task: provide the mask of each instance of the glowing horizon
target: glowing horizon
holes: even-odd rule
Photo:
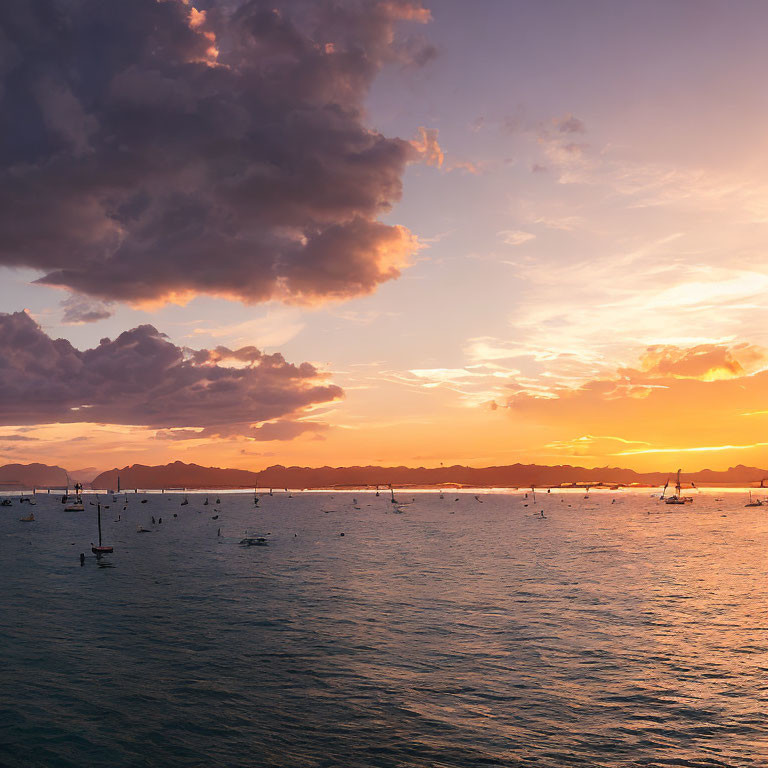
[[[181,462],[255,470],[269,466],[568,464],[665,472],[669,466],[721,470],[740,464],[768,468],[768,259],[767,107],[756,97],[768,58],[761,35],[768,8],[754,3],[735,13],[715,2],[626,2],[619,10],[602,2],[535,4],[494,0],[473,9],[457,0],[376,2],[327,16],[311,3],[279,4],[268,24],[247,26],[258,41],[243,43],[246,25],[234,6],[167,0],[130,21],[104,17],[130,67],[100,57],[98,44],[79,65],[104,72],[104,85],[52,66],[25,29],[18,32],[19,61],[4,75],[8,142],[0,185],[0,268],[2,272],[0,464],[40,462],[74,468]],[[142,46],[161,30],[172,43]],[[72,10],[71,29],[88,21]]]

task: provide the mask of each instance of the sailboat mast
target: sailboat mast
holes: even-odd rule
[[[681,488],[680,477],[681,469],[678,469],[677,474],[677,480],[676,489],[678,497],[681,495]]]
[[[98,535],[99,547],[103,546],[102,545],[102,540],[101,517],[101,504],[97,504],[98,528]]]
[[[121,488],[120,487],[120,477],[118,473],[117,480],[117,493],[120,493]]]

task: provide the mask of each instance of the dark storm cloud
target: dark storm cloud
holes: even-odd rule
[[[202,293],[233,296],[249,302],[273,298],[312,301],[363,294],[397,275],[415,246],[408,230],[376,221],[401,196],[401,176],[407,162],[419,155],[410,142],[381,135],[364,125],[362,107],[370,84],[381,66],[391,58],[419,65],[435,55],[432,49],[398,41],[395,29],[399,22],[429,20],[418,0],[385,0],[213,2],[204,13],[179,0],[6,0],[0,10],[0,264],[41,269],[43,282],[108,299],[151,301]]]
[[[143,325],[123,333],[113,340],[103,338],[98,346],[81,352],[65,339],[51,339],[26,313],[0,314],[0,424],[71,422],[98,422],[164,428],[189,427],[205,428],[209,434],[229,434],[235,429],[247,434],[251,424],[300,413],[309,406],[341,398],[341,388],[321,382],[322,377],[311,364],[292,365],[279,354],[263,355],[253,348],[187,351],[171,343],[151,325]],[[240,367],[227,367],[219,363],[227,359],[240,362]]]

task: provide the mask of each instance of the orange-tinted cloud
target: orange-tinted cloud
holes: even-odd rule
[[[641,370],[646,376],[656,378],[689,378],[710,381],[721,379],[739,378],[768,366],[768,351],[754,345],[742,344],[731,347],[714,344],[704,344],[685,349],[671,345],[660,345],[649,347],[641,359]]]
[[[556,385],[540,394],[530,390],[518,391],[510,397],[507,404],[514,419],[536,424],[542,429],[560,436],[548,446],[574,455],[625,456],[645,454],[699,452],[759,448],[765,440],[765,423],[759,418],[744,418],[743,413],[764,413],[768,391],[768,350],[746,344],[731,346],[708,344],[685,349],[677,347],[650,347],[643,356],[640,368],[619,368],[613,374],[583,382],[575,386]],[[592,435],[614,435],[609,438],[596,438]]]
[[[418,135],[411,143],[414,149],[423,163],[438,167],[442,166],[444,159],[444,153],[438,142],[438,131],[435,129],[430,129],[420,126],[418,129]]]

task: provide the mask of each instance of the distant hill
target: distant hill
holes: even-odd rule
[[[257,484],[258,474],[247,470],[206,467],[194,464],[188,464],[178,461],[162,466],[149,466],[136,464],[119,469],[115,468],[97,475],[91,482],[91,486],[96,489],[117,489],[119,475],[121,488],[159,488],[184,487],[188,488],[245,487],[254,488]]]
[[[11,464],[0,466],[0,490],[24,490],[36,487],[67,487],[67,472],[59,466],[51,466],[38,463],[26,464]]]
[[[312,468],[272,466],[259,473],[260,486],[265,487],[284,487],[303,488],[335,486],[383,485],[458,485],[480,487],[506,487],[553,486],[571,484],[663,485],[668,478],[674,483],[674,472],[637,473],[633,470],[614,467],[587,468],[568,465],[551,465],[517,464],[477,468],[458,465],[436,468],[383,467],[373,466],[335,468],[331,467]],[[768,477],[768,470],[740,465],[721,472],[707,470],[681,475],[685,484],[692,482],[704,484],[755,484]]]
[[[507,487],[554,486],[569,484],[641,485],[660,486],[669,478],[673,482],[674,472],[639,473],[632,470],[614,467],[587,468],[568,465],[547,466],[532,464],[519,464],[477,468],[458,465],[438,468],[423,468],[366,466],[313,468],[276,465],[259,472],[208,467],[177,462],[162,466],[135,465],[102,473],[91,481],[94,488],[116,488],[119,474],[122,488],[217,487],[243,487],[306,488],[378,485],[443,486]],[[768,470],[739,465],[724,471],[704,470],[683,475],[683,483],[748,485],[757,484],[764,478],[768,479]]]
[[[81,469],[69,470],[69,474],[71,482],[79,482],[85,485],[90,483],[93,479],[100,474],[101,470],[94,467],[87,467]]]

